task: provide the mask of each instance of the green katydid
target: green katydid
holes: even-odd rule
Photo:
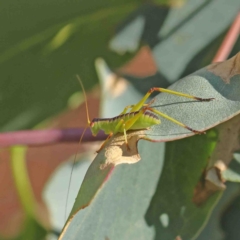
[[[162,117],[178,125],[191,131],[196,134],[200,134],[205,133],[194,129],[193,129],[171,117],[149,106],[153,103],[154,99],[149,102],[150,103],[145,103],[150,96],[154,92],[162,92],[196,100],[199,101],[210,101],[215,98],[201,98],[175,91],[167,89],[154,87],[149,90],[145,95],[137,104],[133,105],[126,106],[122,112],[118,116],[111,118],[94,118],[91,122],[89,116],[88,107],[86,93],[82,81],[77,74],[77,78],[82,88],[84,96],[86,109],[88,126],[95,137],[100,130],[104,131],[108,136],[101,146],[97,152],[103,149],[108,140],[116,133],[123,133],[126,145],[129,150],[127,135],[127,130],[137,130],[146,129],[152,126],[158,124],[162,124],[158,116]],[[66,213],[68,198],[69,191],[70,187],[73,168],[72,169],[68,189],[65,210],[65,219],[66,217]],[[82,139],[86,129],[85,127],[79,142],[80,143]],[[74,164],[76,159],[77,153],[74,159]]]
[[[111,118],[94,118],[91,122],[89,118],[87,100],[85,90],[81,80],[77,74],[77,79],[78,79],[83,91],[86,105],[86,107],[88,126],[95,137],[100,130],[104,131],[108,136],[101,146],[97,153],[104,147],[107,142],[114,134],[119,133],[123,133],[126,145],[129,150],[127,135],[127,130],[136,130],[145,129],[157,124],[160,124],[161,122],[158,116],[165,118],[170,121],[197,134],[201,134],[205,132],[203,132],[193,129],[171,117],[149,106],[154,100],[149,102],[148,104],[145,103],[150,96],[154,92],[162,92],[196,100],[199,101],[210,101],[215,98],[201,98],[187,94],[167,89],[154,87],[149,90],[145,95],[137,104],[133,105],[126,106],[122,112],[118,116]]]

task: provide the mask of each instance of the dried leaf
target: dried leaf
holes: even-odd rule
[[[230,59],[226,61],[222,62],[216,63],[211,64],[207,69],[209,71],[222,78],[224,82],[229,84],[230,82],[230,80],[233,76],[238,75],[240,74],[240,51],[239,53]]]
[[[144,135],[144,130],[140,130],[142,131],[136,131],[128,132],[128,140],[129,148],[131,149],[127,149],[123,134],[118,134],[112,138],[112,139],[108,144],[106,148],[104,153],[106,160],[103,164],[100,165],[100,169],[103,169],[110,164],[117,165],[125,163],[132,164],[138,162],[141,158],[138,152],[137,145],[138,140]]]
[[[209,163],[205,175],[205,181],[200,183],[196,188],[194,195],[193,200],[197,205],[201,205],[204,202],[213,194],[218,191],[225,190],[226,186],[225,185],[225,180],[222,175],[222,174],[227,168],[233,158],[233,153],[240,148],[239,140],[240,126],[240,115],[236,116],[228,121],[223,123],[216,127],[218,131],[218,141],[209,161]]]

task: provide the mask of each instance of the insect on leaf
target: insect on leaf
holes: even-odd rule
[[[92,207],[100,209],[101,198],[105,196],[102,192],[110,191],[113,196],[115,195],[113,186],[111,182],[116,180],[123,181],[125,177],[129,180],[133,178],[129,184],[134,187],[134,183],[141,172],[130,173],[143,164],[150,175],[150,179],[144,179],[145,182],[136,186],[142,186],[141,192],[146,188],[150,188],[152,192],[147,194],[148,198],[152,197],[155,190],[156,182],[151,185],[144,186],[153,176],[153,174],[159,175],[162,172],[161,167],[154,170],[147,170],[146,166],[156,166],[163,163],[164,153],[160,148],[165,146],[145,141],[141,141],[140,148],[140,155],[134,149],[139,139],[144,138],[153,141],[164,142],[184,138],[195,134],[165,119],[161,118],[161,124],[152,126],[150,129],[133,132],[128,137],[129,143],[133,152],[127,150],[123,138],[113,137],[97,156],[87,172],[74,206],[72,210],[70,219],[65,227],[62,237],[66,235],[72,219],[75,214],[80,210],[76,220],[80,222]],[[214,73],[212,70],[212,65],[208,66],[180,80],[171,86],[169,89],[185,93],[204,98],[216,98],[210,102],[200,102],[165,93],[161,93],[157,95],[151,107],[157,109],[192,128],[201,131],[205,131],[230,119],[239,114],[240,110],[240,77],[239,73],[240,63],[238,54],[234,58],[219,64],[221,64],[221,71],[216,71],[216,63]],[[209,135],[195,136],[196,141],[194,146],[199,146],[197,149],[207,141],[212,141],[213,145],[208,150],[200,151],[199,160],[195,159],[195,150],[191,148],[192,140],[186,139],[189,151],[189,157],[182,146],[180,149],[183,155],[183,159],[189,159],[192,163],[195,160],[202,163],[195,174],[195,184],[193,181],[188,194],[192,195],[195,186],[203,171],[206,161],[217,147],[217,135],[211,140],[211,134]],[[186,224],[184,229],[182,225],[175,224],[176,236],[181,233],[187,238],[196,234],[196,230],[201,226],[207,218],[209,210],[213,207],[221,194],[221,190],[215,197],[208,196],[200,203],[194,202],[194,204],[204,204],[206,211],[201,217],[198,222],[192,224],[196,224],[194,233],[190,233],[186,230],[190,225]],[[126,161],[122,160],[127,157],[129,160],[132,153],[132,159],[138,160],[137,155],[142,159],[140,163],[133,165],[130,169],[127,165],[115,166]],[[229,69],[229,65],[232,70],[227,72],[237,73],[233,75],[229,74],[230,83],[225,82],[221,73],[223,68]],[[106,236],[116,236],[114,222],[108,223],[112,226]],[[184,199],[180,207],[186,206],[184,213],[191,211]],[[140,199],[143,197],[142,192],[133,206],[140,204]],[[118,206],[119,202],[116,199],[108,197],[112,202],[117,201],[114,206]],[[172,155],[173,164],[178,156]],[[116,189],[119,190],[128,184],[126,183],[122,185],[119,183],[121,187]],[[131,218],[138,211],[131,211]],[[126,206],[132,206],[129,201],[134,201],[129,199]],[[184,140],[176,141],[176,148],[178,148],[178,141],[180,143]],[[91,203],[91,208],[83,209]],[[168,217],[170,217],[170,227],[172,219],[168,212]],[[128,226],[132,224],[130,217]],[[174,183],[178,183],[178,179],[175,179]],[[110,176],[112,181],[107,181]],[[139,224],[144,227],[144,222]],[[197,143],[200,139],[203,143]],[[119,179],[121,171],[123,175]],[[94,215],[98,211],[95,208]],[[133,177],[129,178],[128,173]],[[169,172],[166,176],[171,176]],[[173,201],[178,201],[174,197]],[[104,217],[105,221],[109,217]],[[73,234],[77,233],[81,227]],[[178,162],[181,166],[182,161]],[[157,155],[157,149],[160,151]],[[109,213],[114,210],[108,210]],[[73,222],[73,228],[76,223]],[[226,79],[226,71],[224,75]],[[129,232],[128,239],[131,234]],[[191,152],[194,153],[191,157]],[[152,162],[156,160],[155,164]]]

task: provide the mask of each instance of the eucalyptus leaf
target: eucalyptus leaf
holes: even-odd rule
[[[107,237],[118,239],[139,239],[141,235],[144,239],[158,239],[161,235],[165,239],[173,239],[178,237],[190,239],[197,236],[213,208],[221,195],[222,191],[211,191],[207,193],[201,193],[202,189],[197,187],[199,181],[216,146],[219,142],[215,131],[209,130],[207,134],[169,143],[165,146],[158,143],[149,143],[144,141],[139,144],[139,154],[142,160],[133,166],[120,165],[128,155],[132,155],[132,148],[130,144],[130,152],[119,146],[121,150],[118,155],[116,148],[120,143],[117,138],[108,144],[105,149],[98,154],[86,174],[70,216],[60,239],[67,239],[71,236],[75,240],[82,234],[88,239],[93,239],[97,236],[102,238]],[[179,96],[163,93],[156,96],[153,107],[160,110],[158,103],[164,104],[164,114],[170,112],[175,118],[196,129],[203,131],[208,129],[237,115],[240,108],[236,87],[239,79],[239,54],[225,62],[208,66],[175,83],[170,89],[206,98],[215,98],[210,102],[202,102],[185,100],[179,101]],[[185,137],[193,134],[192,132],[171,122],[163,120],[160,125],[155,125],[144,133],[147,138],[156,141],[167,141]],[[153,170],[146,170],[150,167],[156,167],[158,160],[165,163],[164,168],[159,170],[160,177],[154,180],[158,179],[158,183],[153,181],[150,186],[149,172],[153,179]],[[150,189],[157,184],[156,192],[150,197],[148,192],[147,197],[149,206],[139,204],[141,199],[146,200],[144,190]],[[126,177],[122,169],[131,168],[127,172],[137,168],[142,165],[145,171],[138,169],[138,174],[131,172]],[[127,226],[132,226],[140,220],[141,232],[137,226],[130,231]],[[154,225],[155,232],[149,230],[148,225]],[[96,231],[89,233],[93,226],[98,226]],[[130,204],[135,199],[139,200],[137,205]],[[137,183],[138,189],[136,186],[132,189],[131,183]],[[135,217],[126,218],[126,214],[131,214]],[[118,201],[108,195],[118,196]],[[120,205],[120,200],[129,204]],[[141,137],[137,131],[138,139],[133,141],[138,141]],[[121,185],[119,179],[125,183]],[[127,135],[131,139],[133,135]],[[122,190],[127,186],[126,191]],[[132,195],[128,195],[129,191]]]

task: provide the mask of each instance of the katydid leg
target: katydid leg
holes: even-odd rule
[[[125,122],[122,121],[117,125],[118,127],[119,128],[114,130],[119,130],[121,129],[123,131],[124,135],[125,142],[128,150],[130,150],[130,148],[128,144],[127,135],[127,130],[130,130],[132,126],[144,113],[147,109],[148,108],[142,108],[135,116]],[[147,105],[149,104],[144,104]]]
[[[181,122],[180,122],[173,118],[155,109],[148,107],[146,109],[166,119],[178,125],[191,131],[197,134],[202,134],[206,132],[200,132],[202,131],[195,130],[189,127]]]
[[[114,133],[110,133],[107,138],[102,144],[101,147],[95,152],[99,153],[103,148],[112,136],[113,134]]]
[[[100,148],[97,150],[97,153],[99,153],[104,147],[109,140],[112,136],[113,134],[118,133],[120,128],[124,127],[124,121],[122,118],[116,126],[113,132],[110,133],[107,138],[102,144]],[[128,145],[126,136],[126,132],[124,128],[124,133],[125,141],[128,147]]]
[[[103,148],[107,142],[111,137],[114,133],[115,134],[119,132],[123,132],[124,133],[124,137],[126,145],[129,151],[130,149],[130,148],[128,144],[127,135],[127,130],[130,130],[132,125],[142,116],[147,109],[148,108],[142,108],[134,117],[125,122],[124,121],[122,118],[116,126],[113,132],[109,134],[107,138],[103,143],[100,148],[97,152],[98,152],[103,149]],[[146,105],[148,105],[147,103]]]
[[[134,124],[144,113],[148,108],[149,107],[145,107],[143,108],[134,116],[130,119],[125,122],[125,127],[126,131],[131,129],[131,128]]]
[[[121,111],[120,115],[127,113],[127,110],[131,108],[135,107],[135,105],[130,105],[126,106],[122,112]],[[148,106],[150,103],[146,104],[143,104],[143,106]],[[133,112],[131,109],[130,112]],[[152,104],[152,101],[151,102]]]
[[[127,106],[126,106],[122,112],[119,114],[121,115],[126,113],[129,108],[132,108],[136,105],[129,105]]]
[[[126,145],[128,150],[130,150],[130,148],[128,144],[127,135],[126,131],[125,124],[123,124],[124,132],[124,136]]]
[[[163,92],[179,96],[192,99],[199,101],[210,101],[214,99],[215,98],[200,98],[192,95],[186,94],[179,92],[167,89],[154,87],[150,89],[145,95],[131,110],[131,112],[137,111],[143,107],[145,102],[150,96],[153,92]]]

